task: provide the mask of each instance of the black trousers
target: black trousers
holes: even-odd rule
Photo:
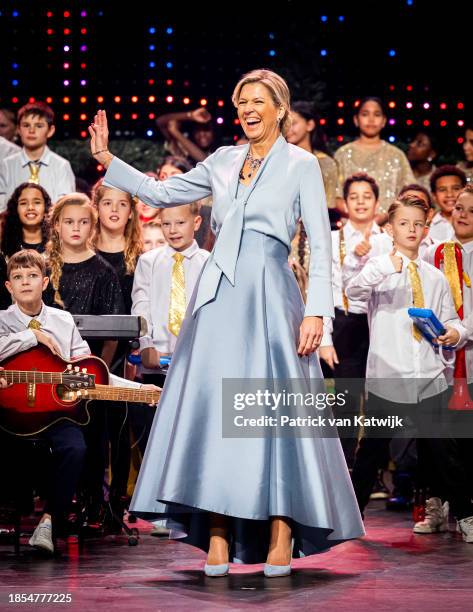
[[[82,428],[68,421],[61,421],[35,437],[43,440],[51,451],[41,471],[46,472],[44,478],[46,505],[44,510],[54,516],[62,523],[69,513],[73,497],[76,492],[84,466],[86,451],[86,447]],[[21,440],[11,435],[3,434],[1,438],[2,448],[3,466],[12,465],[9,479],[18,490],[22,485],[29,486],[30,482],[29,476],[32,470],[31,462],[39,459],[26,450],[27,440]]]
[[[335,416],[339,417],[359,415],[361,407],[361,399],[364,392],[364,386],[369,345],[369,328],[366,314],[345,313],[339,309],[335,309],[335,317],[333,325],[333,343],[340,363],[335,366],[333,373],[335,384],[336,392],[350,391],[346,397],[346,403],[343,409],[338,408]],[[344,453],[349,468],[353,467],[354,457],[358,443],[357,438],[358,432],[356,428],[344,429],[339,432]],[[340,379],[349,379],[349,384],[347,389],[347,382],[342,383]]]
[[[143,456],[145,451],[156,410],[156,406],[149,406],[145,404],[135,404],[130,407],[130,419],[131,429],[141,454]],[[164,385],[166,378],[165,374],[160,373],[154,374],[143,374],[142,378],[144,384],[154,384],[162,388]]]

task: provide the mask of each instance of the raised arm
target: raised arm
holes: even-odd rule
[[[93,123],[89,128],[91,139],[91,152],[95,159],[107,169],[104,184],[130,193],[151,206],[158,208],[186,204],[207,197],[212,194],[210,173],[213,155],[187,173],[171,177],[165,181],[157,181],[132,167],[121,160],[113,156],[108,149],[108,125],[105,111],[98,111]]]

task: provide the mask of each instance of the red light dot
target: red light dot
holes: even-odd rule
[[[395,86],[394,85],[390,85],[389,88],[390,91],[394,91],[395,90]]]
[[[104,99],[102,96],[100,96],[97,98],[97,102],[99,103],[103,103]]]
[[[409,85],[406,87],[407,91],[412,91],[413,89],[412,85]]]
[[[240,125],[240,122],[238,118],[234,119],[234,125]]]
[[[149,119],[155,119],[156,116],[155,113],[149,113],[149,116],[148,114]]]
[[[81,32],[82,35],[86,35],[87,33],[87,29],[85,28],[81,28],[80,32]]]
[[[443,127],[445,127],[447,125],[447,121],[443,120],[440,122],[440,126]]]
[[[47,12],[47,17],[50,18],[53,16],[53,13],[50,11]]]
[[[131,116],[132,119],[134,120],[138,119],[138,114],[134,113]]]
[[[342,142],[343,140],[343,136],[339,135],[338,137],[337,135],[337,140],[338,142]]]
[[[63,116],[63,120],[68,121],[70,118],[69,114],[64,114]]]
[[[237,141],[239,137],[236,135],[233,136],[233,141],[235,142]]]
[[[155,81],[154,79],[149,79],[148,82],[149,85],[154,85]]]
[[[53,29],[49,28],[47,30],[47,34],[49,35],[53,35],[54,32]]]
[[[64,97],[63,99],[63,103],[66,104],[68,104],[70,102],[70,98],[68,97]]]
[[[51,47],[53,46],[48,46],[47,49],[48,52],[51,52],[53,48]]]
[[[219,100],[218,103],[218,107],[222,107],[224,106],[224,102],[223,100]]]
[[[115,112],[114,117],[116,120],[120,120],[121,119],[121,115],[120,113],[116,113]]]
[[[458,139],[457,137],[457,141],[459,144],[463,144],[464,140],[464,138],[463,137],[459,137]]]
[[[414,123],[413,122],[411,119],[407,119],[409,120],[406,120],[406,124],[409,126],[410,126]]]
[[[172,79],[168,79],[166,82],[167,85],[169,86],[173,85],[173,81]]]
[[[33,103],[35,102],[35,98],[34,97],[30,97],[29,99],[29,103]]]
[[[97,171],[100,172],[103,170],[103,166],[100,164],[98,164],[97,167]]]
[[[390,101],[389,104],[389,108],[395,108],[396,106],[396,105],[395,101]]]
[[[70,13],[69,11],[65,11],[64,14],[64,18],[68,18],[70,17]]]
[[[338,120],[337,118],[337,123],[338,125],[342,125],[344,124],[344,120],[343,118],[339,118]]]
[[[183,103],[186,105],[190,104],[190,99],[187,97],[183,99]]]
[[[463,120],[459,120],[457,123],[457,124],[459,127],[463,127],[464,126],[464,122]]]
[[[424,120],[423,123],[423,125],[427,127],[428,126],[430,125],[430,121],[428,120]]]
[[[81,131],[80,135],[81,135],[82,138],[86,138],[87,136],[87,132],[85,131]]]
[[[83,122],[84,121],[87,119],[87,115],[84,113],[83,112],[80,116],[80,118]]]
[[[71,31],[69,28],[65,28],[64,31],[64,35],[70,35]]]
[[[321,126],[322,125],[326,125],[326,120],[325,118],[321,118],[319,122]]]
[[[86,63],[81,63],[80,67],[82,68],[80,69],[86,69],[87,66]]]
[[[343,101],[339,101],[338,100],[337,105],[339,108],[343,108],[344,107],[344,103]]]
[[[82,103],[86,103],[87,99],[87,98],[83,96],[83,97],[80,98],[80,102]]]
[[[138,101],[138,97],[136,96],[132,96],[131,100],[133,103],[137,103]]]
[[[356,100],[354,103],[354,107],[357,108],[360,104],[360,100]]]
[[[457,107],[459,110],[463,110],[464,108],[464,104],[461,102],[460,101],[457,105]]]
[[[153,96],[149,96],[148,99],[148,100],[150,103],[154,103],[156,99],[155,96],[151,95]]]
[[[447,104],[445,103],[441,103],[440,105],[440,109],[442,110],[446,110],[447,106]]]
[[[121,99],[121,97],[120,96],[116,96],[115,95],[114,100],[116,103],[120,103]]]
[[[53,100],[53,98],[51,97],[47,97],[46,99],[46,103],[48,104],[52,104]]]
[[[18,99],[17,97],[13,97],[12,99],[12,103],[16,103],[14,104],[18,103]]]
[[[206,106],[208,103],[207,99],[204,98],[200,100],[200,105],[202,106]]]

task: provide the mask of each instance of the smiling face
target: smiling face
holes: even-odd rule
[[[40,269],[36,266],[16,268],[11,271],[9,279],[5,284],[7,288],[14,300],[19,306],[30,307],[36,304],[41,304],[42,294],[48,283],[49,279],[43,275]]]
[[[31,228],[41,225],[43,221],[45,213],[45,203],[43,195],[40,190],[34,187],[27,187],[21,191],[17,206],[17,210],[21,225]]]
[[[189,205],[163,208],[161,214],[161,225],[164,236],[169,245],[177,251],[182,251],[188,248],[192,243],[194,239],[194,233],[199,229],[201,222],[201,217],[192,213]]]
[[[345,202],[347,207],[349,220],[361,223],[373,220],[376,213],[378,202],[371,186],[367,181],[358,181],[352,183],[349,188],[347,198]]]
[[[458,198],[452,213],[452,223],[457,239],[463,243],[473,240],[473,193],[463,192]]]
[[[78,205],[66,205],[62,210],[59,218],[54,225],[56,231],[63,246],[76,250],[81,250],[86,248],[87,242],[90,238],[92,233],[92,220],[90,211],[85,207]]]
[[[407,251],[411,253],[417,250],[425,234],[424,230],[426,225],[426,212],[420,208],[412,206],[399,206],[392,217],[389,224],[389,231],[397,248],[402,251]]]
[[[435,183],[435,190],[433,193],[434,199],[444,214],[449,215],[452,213],[454,207],[459,193],[463,188],[463,184],[459,176],[453,175],[446,175],[437,179]]]
[[[248,139],[252,143],[261,143],[269,141],[277,136],[279,131],[278,117],[282,118],[284,111],[283,107],[278,108],[275,104],[269,91],[266,86],[259,82],[245,84],[241,89],[237,103],[238,116],[243,130]]]
[[[20,122],[18,128],[21,141],[25,148],[34,150],[46,145],[48,139],[55,133],[55,125],[49,126],[45,118],[38,115],[34,115],[30,114],[23,117]]]
[[[104,228],[111,232],[118,233],[124,233],[127,224],[132,214],[130,199],[128,194],[117,189],[111,188],[105,189],[101,198],[97,205],[100,225]]]
[[[292,121],[291,126],[286,136],[287,141],[291,144],[297,145],[299,146],[306,141],[310,142],[311,135],[316,127],[314,119],[308,120],[296,112],[291,112],[291,117]]]
[[[379,135],[386,123],[386,118],[383,111],[378,102],[372,100],[368,100],[362,105],[354,119],[355,124],[360,130],[361,134],[369,138],[373,138]]]

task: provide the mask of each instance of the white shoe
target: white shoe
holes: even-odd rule
[[[36,548],[40,550],[46,551],[50,553],[54,553],[54,545],[52,539],[52,525],[50,519],[46,519],[38,524],[29,541],[29,545]]]
[[[459,529],[462,534],[463,540],[468,543],[473,543],[473,516],[464,518],[458,521],[458,525]]]
[[[433,497],[426,500],[425,519],[416,523],[413,529],[413,533],[425,534],[438,533],[448,531],[449,504],[446,501],[443,505],[439,497]]]

